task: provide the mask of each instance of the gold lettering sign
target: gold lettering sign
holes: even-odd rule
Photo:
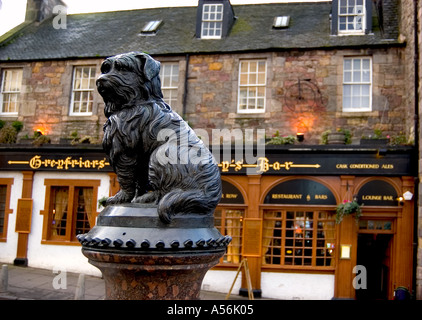
[[[383,165],[375,164],[347,164],[339,163],[337,164],[336,165],[336,169],[379,169],[390,170],[394,169],[394,164],[381,164]]]
[[[264,157],[257,158],[257,164],[244,164],[243,160],[237,161],[233,160],[231,161],[222,161],[218,166],[222,168],[222,172],[229,172],[232,167],[236,172],[242,169],[247,168],[255,168],[257,173],[263,173],[267,172],[271,169],[278,171],[282,169],[288,171],[292,168],[319,168],[322,166],[318,164],[295,164],[294,162],[288,161],[282,163],[278,162],[270,163],[268,158]]]
[[[390,195],[362,195],[362,200],[382,201],[395,201],[394,196]]]
[[[40,155],[36,155],[28,161],[10,161],[7,163],[11,165],[16,164],[28,164],[32,169],[36,170],[42,168],[55,168],[58,170],[68,170],[71,168],[97,169],[98,170],[102,169],[106,166],[111,165],[106,161],[106,157],[100,160],[89,160],[79,157],[79,159],[75,159],[70,156],[63,159],[43,159]]]
[[[222,198],[231,199],[236,199],[238,196],[238,194],[223,193],[222,196]]]
[[[273,199],[302,199],[302,194],[273,194],[271,195]]]

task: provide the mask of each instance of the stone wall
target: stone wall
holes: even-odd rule
[[[418,43],[419,58],[415,56],[415,8],[414,1],[401,1],[400,14],[401,12],[400,39],[406,42],[405,57],[407,62],[405,67],[406,73],[406,94],[405,102],[408,106],[408,123],[410,128],[415,131],[415,117],[420,119],[422,112],[422,102],[421,95],[422,91],[421,80],[422,71],[421,66],[422,57],[421,50],[422,43],[421,36],[422,10],[422,5],[419,0],[417,3]],[[415,299],[422,300],[422,205],[421,201],[422,197],[422,184],[419,182],[418,193],[418,204],[416,213],[417,217],[417,242],[415,282],[416,283],[415,294]],[[422,181],[422,154],[419,149],[419,181]],[[420,121],[416,123],[419,127],[418,135],[414,134],[418,137],[419,145],[422,137]],[[419,100],[415,106],[415,85],[419,86],[418,90]],[[415,73],[417,67],[418,71],[418,78],[415,84]],[[418,111],[414,110],[416,106],[420,109]],[[415,61],[419,63],[415,67]],[[411,112],[413,105],[413,113]],[[414,121],[413,125],[410,121]]]
[[[102,127],[105,120],[103,113],[102,99],[96,91],[94,95],[94,104],[92,116],[69,116],[70,103],[71,98],[73,67],[76,65],[92,65],[97,67],[97,74],[99,74],[99,66],[102,60],[81,60],[77,61],[41,61],[22,64],[15,63],[10,65],[4,64],[0,67],[23,67],[23,81],[20,108],[18,118],[3,117],[2,120],[18,120],[24,123],[23,129],[19,135],[20,139],[33,136],[34,131],[40,130],[46,135],[50,137],[53,143],[59,143],[60,138],[64,138],[69,137],[72,132],[77,131],[80,137],[86,136],[90,136],[99,141],[102,137]]]
[[[269,138],[278,131],[282,135],[294,135],[298,132],[305,132],[305,144],[318,144],[322,133],[327,130],[342,128],[352,130],[354,142],[359,143],[360,136],[371,134],[375,128],[383,130],[385,134],[394,135],[404,133],[410,136],[408,118],[414,108],[409,98],[406,60],[403,47],[391,48],[348,50],[324,50],[231,54],[191,55],[189,59],[186,105],[183,109],[184,80],[186,63],[184,57],[155,57],[160,61],[165,62],[170,60],[179,62],[179,90],[178,105],[172,107],[180,113],[187,110],[184,116],[195,129],[205,129],[209,131],[213,129],[264,129]],[[22,64],[2,64],[0,67],[20,66],[24,68],[23,93],[18,120],[25,122],[21,137],[27,135],[31,136],[34,130],[43,129],[52,139],[52,143],[58,143],[61,138],[68,137],[75,129],[80,136],[88,135],[100,140],[102,136],[102,126],[105,121],[102,99],[95,89],[93,112],[92,116],[69,116],[71,94],[73,67],[81,65],[95,65],[99,76],[102,59],[87,59],[85,60],[53,61],[41,61]],[[342,92],[343,58],[350,56],[372,56],[373,67],[372,112],[342,112]],[[267,63],[266,112],[258,114],[242,114],[237,112],[239,63],[243,59],[259,59],[265,59]]]
[[[192,56],[189,62],[187,117],[194,128],[209,129],[235,129],[258,128],[265,129],[269,137],[277,131],[282,135],[294,135],[299,131],[305,133],[305,143],[318,143],[322,132],[339,128],[344,128],[352,131],[356,141],[363,135],[371,134],[375,128],[380,129],[390,135],[409,134],[406,115],[410,112],[407,108],[412,107],[404,103],[406,98],[405,65],[402,48],[388,48],[390,49],[324,50],[280,52],[275,53]],[[363,56],[372,56],[373,62],[373,106],[371,112],[357,113],[342,113],[342,82],[343,58],[349,56]],[[257,59],[267,59],[267,87],[266,112],[262,114],[237,114],[237,102],[239,63],[240,59]]]

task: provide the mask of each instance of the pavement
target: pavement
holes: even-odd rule
[[[83,275],[84,279],[83,284],[78,286],[78,281],[80,278],[80,274],[68,272],[54,272],[50,270],[27,267],[16,266],[8,264],[3,264],[0,268],[5,268],[8,272],[2,272],[8,276],[0,276],[0,294],[0,300],[105,300],[105,284],[103,278],[87,275]],[[207,291],[201,291],[200,296],[200,300],[225,300],[227,293],[223,293]],[[240,296],[232,292],[228,300],[248,300],[248,297]],[[6,283],[2,280],[7,279],[7,285]]]

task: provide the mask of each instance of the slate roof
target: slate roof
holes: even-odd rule
[[[104,57],[130,51],[144,51],[153,55],[169,55],[174,54],[228,52],[279,50],[288,50],[296,48],[362,47],[392,45],[398,44],[397,40],[384,39],[374,17],[373,34],[356,36],[330,36],[330,20],[331,2],[311,3],[264,4],[256,5],[233,5],[236,20],[227,38],[215,40],[199,39],[195,37],[195,30],[197,7],[173,7],[113,12],[67,15],[67,29],[53,29],[53,18],[40,23],[30,23],[0,44],[0,61],[60,59]],[[164,21],[155,36],[141,36],[140,32],[146,23],[155,19]],[[274,16],[290,15],[290,26],[286,29],[272,29]]]

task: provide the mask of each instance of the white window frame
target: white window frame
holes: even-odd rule
[[[343,112],[368,112],[372,111],[372,57],[345,57],[343,61],[343,91],[342,100]],[[369,66],[364,68],[364,61],[369,62]],[[366,99],[367,103],[363,103]]]
[[[72,87],[70,109],[70,116],[89,116],[93,114],[92,112],[94,104],[94,95],[96,72],[96,65],[79,65],[73,67]],[[75,96],[77,92],[82,93],[90,93],[91,99],[86,100],[82,99],[82,94],[79,100],[79,111],[75,111],[74,106],[75,102]],[[76,73],[78,69],[83,69],[88,67],[90,70],[88,78],[84,78],[76,79]],[[89,87],[83,88],[75,88],[76,80],[88,80],[88,86]],[[87,111],[81,111],[81,103],[85,101],[88,102]],[[89,85],[92,81],[93,85],[92,87]],[[88,108],[90,104],[91,108]],[[83,75],[83,71],[81,74]]]
[[[339,0],[338,11],[338,33],[341,35],[349,35],[364,34],[366,27],[366,11],[365,0]],[[342,19],[346,19],[345,29],[341,29]],[[359,24],[359,18],[361,27],[360,29],[355,29]],[[349,24],[352,24],[352,26],[349,30]]]
[[[160,72],[161,85],[161,89],[165,100],[168,104],[174,108],[177,104],[178,96],[179,70],[179,62],[162,62]],[[169,77],[169,81],[165,80]]]
[[[147,23],[142,30],[142,32],[147,32],[145,33],[151,32],[155,32],[158,28],[162,22],[162,20],[154,20]]]
[[[266,108],[266,95],[267,73],[267,63],[266,59],[253,59],[249,60],[241,60],[239,64],[238,96],[237,109],[237,113],[264,113]],[[259,72],[259,64],[264,62],[264,66],[265,70],[264,73]],[[247,71],[242,73],[242,66],[247,63]],[[258,108],[258,100],[262,101],[262,108]],[[254,70],[251,69],[251,65],[256,62],[256,66]],[[249,108],[251,102],[253,102],[254,108]],[[263,79],[263,81],[259,81],[259,78]],[[258,92],[261,91],[261,94]],[[245,81],[243,80],[248,79]]]
[[[3,69],[2,74],[0,90],[0,115],[5,116],[17,116],[18,114],[20,100],[20,96],[22,88],[23,69],[19,68],[9,68],[7,69]],[[4,103],[13,103],[15,104],[15,110],[11,111],[4,111]],[[11,78],[5,75],[11,71],[12,75]],[[12,91],[12,82],[14,81],[15,87]],[[5,100],[5,95],[9,95],[8,96],[7,102]],[[6,83],[6,79],[10,79],[10,83]]]
[[[202,39],[221,39],[223,30],[223,20],[224,8],[223,4],[204,4],[203,7],[202,13],[201,36]],[[212,31],[213,35],[210,35],[210,31]],[[219,31],[219,35],[215,34]],[[219,8],[222,11],[218,11]]]

